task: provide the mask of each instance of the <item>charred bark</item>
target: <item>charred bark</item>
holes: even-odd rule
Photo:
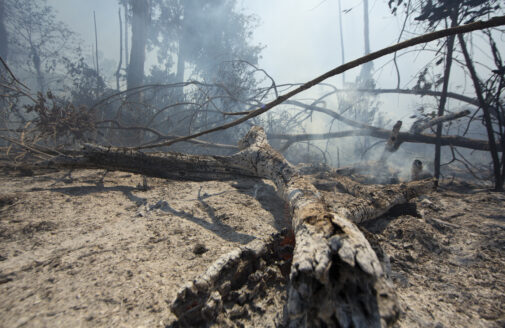
[[[397,121],[393,127],[393,128],[387,142],[386,143],[384,150],[379,161],[380,162],[385,163],[389,157],[392,153],[397,151],[401,143],[398,136],[402,125],[402,121]]]
[[[290,326],[297,327],[327,326],[332,327],[383,327],[395,320],[398,314],[398,307],[394,292],[386,278],[378,258],[369,243],[353,221],[358,222],[378,216],[391,206],[415,195],[407,186],[399,187],[404,192],[398,197],[390,197],[381,204],[376,201],[385,195],[397,192],[392,190],[369,197],[369,201],[364,203],[357,200],[356,205],[340,207],[336,205],[331,206],[325,202],[320,192],[288,162],[268,144],[264,130],[254,126],[239,143],[240,152],[228,157],[220,156],[197,156],[178,154],[167,154],[163,156],[155,156],[129,150],[107,148],[89,145],[72,156],[61,155],[43,164],[47,166],[102,168],[135,172],[159,177],[203,179],[230,178],[238,174],[271,179],[276,184],[278,193],[289,205],[296,244],[294,249],[289,280],[288,299],[286,311]],[[217,304],[219,298],[209,288],[203,296]],[[194,286],[183,293],[187,293],[201,287]],[[174,307],[180,309],[176,304],[182,300],[174,302]]]

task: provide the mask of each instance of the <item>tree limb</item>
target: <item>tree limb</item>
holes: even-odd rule
[[[470,114],[470,110],[465,110],[463,111],[449,114],[434,118],[430,120],[426,121],[419,121],[419,123],[415,122],[411,127],[410,129],[410,133],[417,134],[421,133],[422,131],[427,129],[437,124],[457,119],[466,116]]]
[[[287,312],[291,325],[296,327],[331,326],[380,327],[381,323],[394,321],[399,314],[394,292],[386,278],[376,255],[358,227],[348,219],[352,216],[342,211],[333,211],[323,199],[319,191],[276,151],[269,145],[262,127],[253,127],[239,143],[241,151],[231,156],[206,156],[175,154],[166,154],[162,156],[148,155],[137,151],[89,145],[72,156],[58,156],[40,165],[51,166],[98,168],[126,171],[161,177],[204,179],[229,178],[236,174],[268,178],[275,183],[279,195],[288,203],[296,242],[292,260],[287,306]],[[381,212],[375,210],[374,215]],[[367,211],[369,219],[371,212]]]
[[[382,139],[390,139],[391,131],[385,129],[374,128],[370,129],[350,130],[318,134],[297,134],[293,135],[287,134],[269,134],[269,139],[283,139],[291,143],[312,140],[324,140],[334,138],[339,138],[353,136],[370,136]],[[485,140],[472,139],[459,136],[443,136],[441,139],[441,146],[453,146],[484,151],[490,151],[489,143]],[[404,132],[399,132],[398,139],[402,142],[433,144],[436,144],[436,136],[432,134],[415,134]],[[502,153],[503,149],[497,144],[497,150]]]
[[[190,135],[165,142],[158,143],[137,147],[131,147],[135,150],[167,146],[201,136],[210,133],[226,129],[240,124],[252,118],[260,115],[298,94],[331,77],[342,73],[348,70],[381,57],[395,52],[399,50],[419,44],[430,42],[447,36],[470,32],[496,26],[505,25],[505,16],[496,16],[487,21],[479,21],[464,25],[433,32],[410,39],[394,45],[369,54],[337,67],[285,94],[242,117],[229,123]]]

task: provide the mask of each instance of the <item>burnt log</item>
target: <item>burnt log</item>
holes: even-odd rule
[[[398,317],[399,309],[395,294],[372,247],[353,221],[359,222],[358,216],[342,210],[332,210],[312,183],[298,172],[284,157],[270,146],[262,127],[253,127],[239,143],[240,152],[230,156],[200,156],[179,154],[151,155],[132,150],[107,148],[93,145],[86,145],[83,151],[68,155],[61,155],[47,161],[42,165],[78,168],[100,168],[126,171],[167,178],[211,179],[230,178],[237,175],[245,175],[271,179],[276,185],[278,194],[287,202],[292,216],[292,225],[295,236],[295,242],[289,279],[288,300],[286,305],[287,319],[291,327],[327,326],[332,327],[377,327],[389,325]],[[202,288],[211,299],[209,304],[219,304],[219,298],[206,283],[197,284],[187,290]],[[244,250],[245,254],[256,254],[252,259],[261,255],[267,247],[263,244],[258,246],[258,251]],[[241,256],[239,252],[223,262],[231,263]],[[365,211],[367,219],[382,212]]]

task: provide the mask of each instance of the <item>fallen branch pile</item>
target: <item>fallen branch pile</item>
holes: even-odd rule
[[[171,153],[160,155],[150,155],[133,150],[86,145],[82,151],[58,155],[34,166],[39,167],[96,168],[126,171],[166,178],[180,178],[201,180],[231,178],[237,174],[271,179],[276,185],[278,194],[287,202],[291,215],[295,241],[289,276],[288,299],[285,308],[285,319],[292,327],[335,326],[350,327],[376,327],[389,325],[398,317],[399,309],[394,292],[376,254],[356,224],[382,215],[392,207],[433,188],[433,181],[423,181],[390,186],[383,189],[371,186],[364,186],[345,178],[334,179],[336,188],[354,196],[353,201],[329,204],[324,199],[321,192],[280,154],[271,147],[262,128],[254,126],[239,143],[239,152],[231,156],[199,156]],[[230,291],[240,288],[245,282],[245,277],[264,267],[259,264],[266,254],[274,253],[279,240],[274,238],[269,241],[261,241],[226,255],[211,267],[207,273],[184,288],[173,303],[172,308],[179,318],[181,324],[191,325],[216,319],[223,301],[231,298]],[[326,178],[336,175],[328,172]]]

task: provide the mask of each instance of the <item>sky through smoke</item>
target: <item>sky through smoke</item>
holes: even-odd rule
[[[253,43],[259,43],[265,46],[259,66],[267,71],[278,83],[299,83],[308,81],[342,63],[339,30],[339,12],[337,0],[238,0],[238,6],[244,13],[256,15],[259,19],[259,26],[254,30]],[[94,42],[93,11],[96,11],[99,51],[104,58],[118,61],[119,49],[118,4],[116,0],[48,0],[48,4],[56,8],[58,17],[80,35],[83,40],[82,48],[91,56]],[[404,18],[391,15],[386,0],[369,0],[371,50],[375,51],[396,43]],[[341,0],[345,51],[346,62],[364,55],[363,34],[363,0]],[[401,88],[411,88],[423,66],[434,58],[431,53],[418,53],[399,56],[398,61],[402,74],[401,81]],[[419,103],[412,103],[413,98],[408,96],[389,95],[379,97],[384,109],[392,120],[407,120]],[[396,88],[397,79],[391,56],[387,56],[374,61],[374,77],[379,88]],[[470,84],[464,84],[462,75],[455,71],[451,89],[458,89],[459,93],[473,92]],[[361,68],[356,68],[346,73],[346,81],[353,83]],[[404,34],[403,39],[421,34],[422,29],[415,30],[411,27]],[[323,88],[317,87],[303,93],[300,97],[314,96]],[[342,87],[342,77],[330,78],[329,82]],[[147,57],[146,69],[155,62],[156,56],[152,54]],[[474,51],[477,57],[486,51],[477,47]]]

